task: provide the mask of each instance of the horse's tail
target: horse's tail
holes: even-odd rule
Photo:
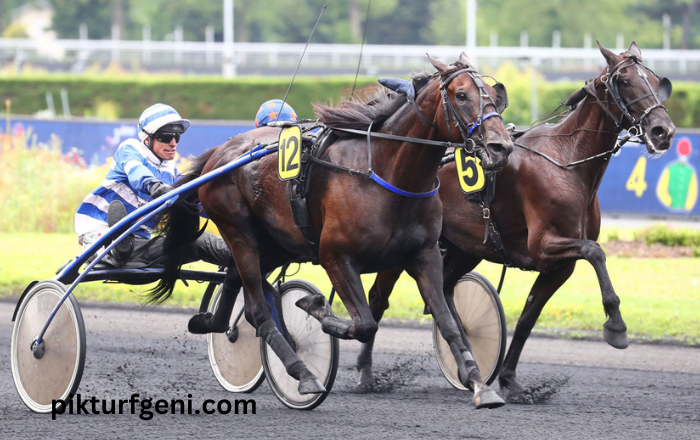
[[[162,303],[172,294],[177,280],[180,267],[187,262],[186,258],[189,253],[185,250],[201,235],[200,226],[200,208],[198,190],[193,191],[180,197],[171,207],[167,209],[160,227],[161,236],[165,236],[163,248],[165,257],[163,275],[159,283],[148,292],[147,303]],[[174,187],[180,187],[201,176],[204,167],[217,148],[213,148],[192,160],[190,173],[184,175],[175,182]]]

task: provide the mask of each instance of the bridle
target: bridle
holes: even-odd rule
[[[605,74],[601,76],[600,83],[604,85],[608,97],[616,104],[622,115],[619,119],[610,111],[609,106],[601,101],[596,90],[595,81],[591,81],[585,88],[588,94],[594,97],[599,105],[614,122],[616,133],[621,130],[626,119],[631,125],[627,130],[629,137],[626,136],[622,139],[626,142],[630,137],[647,137],[647,141],[654,148],[653,143],[649,140],[643,127],[644,119],[654,110],[660,108],[668,112],[663,103],[670,95],[672,86],[669,79],[661,77],[644,65],[638,57],[625,53],[624,59],[612,68],[608,67]],[[622,70],[634,66],[638,75],[644,79],[648,92],[626,103],[619,94],[618,84]],[[645,109],[641,116],[637,119],[630,113],[630,107],[636,103],[650,96],[654,98],[654,103]],[[641,65],[659,79],[659,94],[654,90],[649,81],[646,73],[639,66]]]
[[[477,144],[483,146],[482,122],[492,117],[497,117],[502,120],[501,114],[497,111],[484,114],[485,107],[492,104],[498,111],[498,106],[486,89],[484,84],[478,71],[470,67],[467,67],[451,73],[444,82],[441,75],[440,80],[439,89],[441,93],[443,110],[445,115],[445,121],[448,137],[452,142],[452,137],[450,127],[450,116],[453,123],[459,130],[463,140],[465,152],[472,155]],[[452,102],[447,93],[447,88],[452,80],[463,73],[467,73],[479,90],[479,112],[474,122],[468,124],[464,122],[457,112]],[[495,85],[500,87],[497,91],[501,90],[506,91],[500,82]],[[476,130],[478,134],[476,141],[471,137]],[[485,97],[489,100],[485,102]]]
[[[498,82],[493,86],[499,96],[504,102],[503,109],[499,109],[498,104],[493,99],[486,89],[480,73],[472,67],[465,67],[450,73],[447,79],[443,81],[442,76],[435,73],[432,77],[440,77],[439,89],[441,96],[447,134],[451,144],[453,140],[450,127],[450,119],[460,132],[464,143],[464,149],[469,154],[474,154],[474,150],[477,145],[483,146],[482,122],[491,117],[497,117],[502,120],[501,112],[507,107],[507,96],[505,87],[502,83]],[[479,113],[474,122],[468,124],[461,119],[447,93],[447,88],[450,82],[463,73],[467,73],[479,90]],[[440,128],[423,114],[419,109],[412,96],[407,93],[407,98],[416,113],[427,123],[440,132]],[[492,104],[497,111],[484,114],[484,108]],[[475,130],[479,132],[476,141],[471,137]],[[484,102],[486,97],[489,102]]]
[[[625,136],[621,137],[612,149],[586,158],[563,165],[546,154],[525,146],[514,141],[515,146],[525,149],[543,157],[560,168],[570,168],[600,158],[611,156],[618,152],[624,144],[634,137],[645,137],[648,145],[655,150],[654,144],[648,137],[642,125],[646,117],[654,110],[660,108],[668,112],[663,102],[670,97],[672,89],[671,81],[665,77],[661,77],[644,65],[638,57],[625,52],[624,59],[611,68],[609,66],[599,80],[604,86],[607,99],[604,103],[599,96],[595,79],[589,81],[582,89],[587,95],[592,96],[600,107],[615,124],[615,134],[622,130],[625,120],[629,121],[630,125]],[[648,89],[648,93],[638,97],[627,103],[621,98],[618,87],[618,82],[621,75],[621,70],[631,66],[635,67],[638,75],[642,77]],[[644,111],[639,119],[635,118],[630,112],[629,108],[636,103],[649,96],[653,97],[655,102]],[[649,81],[646,73],[639,66],[641,65],[659,79],[659,93],[655,92]],[[609,105],[611,99],[623,115],[619,118],[611,111]]]

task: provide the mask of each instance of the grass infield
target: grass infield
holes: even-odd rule
[[[612,281],[621,302],[621,310],[631,336],[655,339],[670,338],[687,343],[700,344],[700,261],[694,258],[654,259],[608,257],[607,264]],[[0,296],[19,296],[29,282],[53,277],[57,267],[82,251],[74,234],[0,233]],[[553,297],[543,311],[537,326],[541,328],[581,331],[601,331],[605,319],[598,282],[593,268],[586,261],[579,261],[573,275]],[[423,302],[412,279],[403,273],[391,298],[385,317],[425,321],[432,319],[423,315]],[[76,289],[75,295],[78,300],[142,303],[144,294],[151,286],[135,286],[93,282],[83,284]],[[537,273],[510,269],[507,273],[501,297],[509,326],[515,325]],[[179,282],[175,292],[166,305],[197,307],[205,286],[191,282],[188,288]],[[287,278],[302,278],[316,285],[327,295],[330,291],[330,282],[321,266],[301,265],[298,272]],[[483,262],[475,269],[497,285],[502,266]],[[376,275],[362,275],[363,284],[368,292]],[[204,270],[215,268],[204,263],[196,263],[195,267]],[[346,313],[338,300],[333,308],[340,314]],[[293,264],[290,274],[297,269]]]

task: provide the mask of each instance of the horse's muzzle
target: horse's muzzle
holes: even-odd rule
[[[672,123],[670,126],[662,125],[656,125],[646,132],[647,150],[651,153],[662,152],[667,150],[671,147],[676,128]]]
[[[510,155],[513,151],[514,148],[512,142],[490,142],[486,144],[485,153],[486,159],[482,156],[482,164],[485,171],[497,171],[503,168],[508,164]]]

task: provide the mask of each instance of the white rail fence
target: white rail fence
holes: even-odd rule
[[[78,72],[95,63],[103,64],[118,63],[125,67],[164,68],[212,73],[223,72],[230,76],[245,69],[256,71],[294,68],[304,48],[304,44],[260,43],[235,43],[229,46],[222,42],[154,41],[147,39],[141,41],[72,39],[41,41],[26,39],[0,39],[0,64],[16,63],[21,66],[25,62],[38,63]],[[596,47],[592,46],[589,35],[585,40],[585,48],[559,47],[555,34],[552,47],[529,47],[525,38],[522,46],[506,47],[494,45],[477,47],[468,54],[472,60],[495,67],[505,61],[536,65],[539,70],[557,72],[577,72],[598,70],[604,61]],[[466,50],[466,46],[365,45],[362,54],[362,73],[373,75],[381,71],[421,69],[428,67],[426,53],[449,62],[454,61],[460,52]],[[305,69],[320,69],[329,74],[355,69],[360,53],[360,45],[330,44],[310,44],[302,65]],[[653,69],[666,74],[700,74],[700,50],[642,49],[646,64]],[[622,38],[618,38],[617,51],[623,51]]]

